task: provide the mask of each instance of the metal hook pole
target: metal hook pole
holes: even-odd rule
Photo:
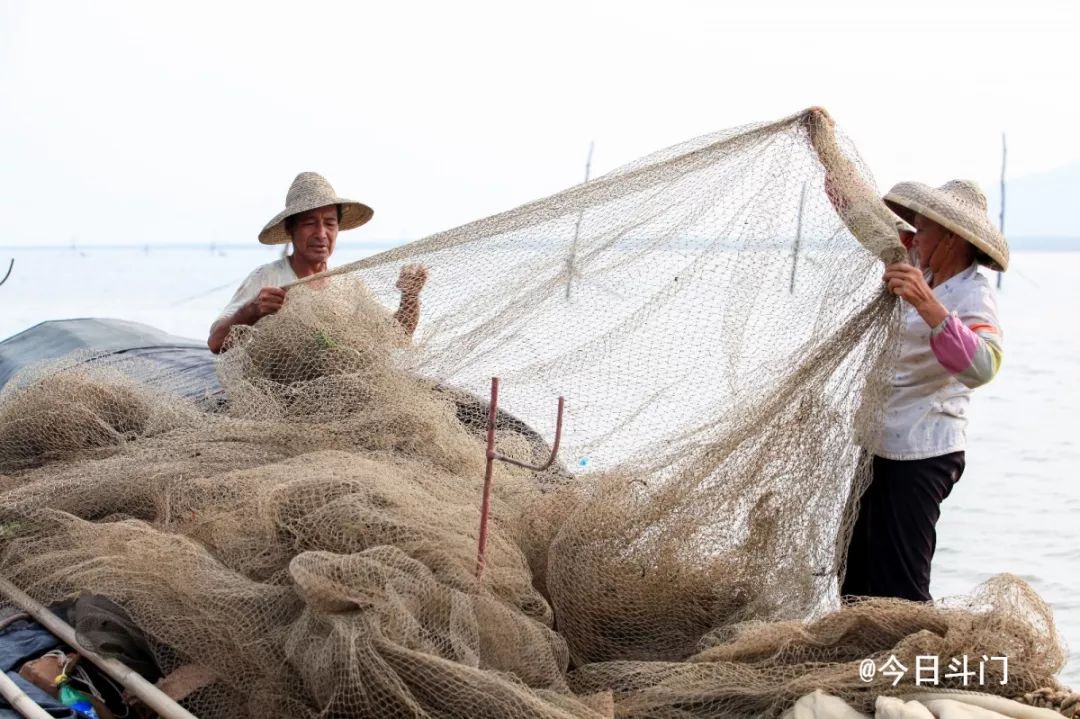
[[[4,284],[10,276],[14,265],[14,257],[10,261],[8,269],[6,273],[2,279],[0,279],[0,285]]]
[[[543,471],[552,466],[556,459],[561,441],[565,400],[561,395],[558,399],[558,406],[555,435],[550,456],[543,465],[535,466],[500,455],[495,450],[499,381],[499,377],[492,377],[487,426],[486,465],[481,512],[476,572],[477,580],[481,577],[484,568],[490,511],[490,498],[494,464],[496,460],[534,471]]]
[[[499,380],[494,376],[491,381],[491,393],[489,405],[487,428],[486,459],[486,466],[481,509],[481,517],[479,533],[476,573],[477,579],[481,577],[484,566],[488,529],[490,506],[490,496],[494,462],[496,458],[495,445],[495,437]]]

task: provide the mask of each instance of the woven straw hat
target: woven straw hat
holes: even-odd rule
[[[992,224],[988,215],[986,197],[977,184],[967,180],[951,180],[937,189],[918,182],[905,182],[895,185],[884,197],[886,204],[906,221],[913,222],[916,214],[921,215],[941,225],[972,244],[990,258],[987,266],[1000,271],[1006,271],[1009,260],[1009,251],[1006,239]]]
[[[320,175],[313,172],[302,172],[293,180],[286,197],[286,208],[269,222],[259,234],[259,241],[264,244],[283,244],[289,242],[290,238],[284,227],[284,220],[289,217],[306,211],[330,205],[341,205],[341,217],[338,230],[347,230],[356,228],[368,222],[373,215],[373,210],[365,204],[338,196],[328,181]]]

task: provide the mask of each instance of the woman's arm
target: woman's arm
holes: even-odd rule
[[[991,381],[1000,369],[1003,356],[1000,330],[997,325],[982,320],[989,319],[981,316],[961,316],[953,312],[931,331],[930,346],[939,363],[960,382],[970,388],[976,388]]]
[[[930,347],[941,366],[967,387],[974,388],[990,382],[1000,368],[1003,355],[1000,328],[992,301],[985,297],[976,310],[950,313],[933,293],[921,271],[904,263],[898,263],[887,267],[884,279],[890,290],[912,305],[931,329]]]

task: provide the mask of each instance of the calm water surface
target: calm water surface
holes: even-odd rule
[[[1080,687],[1080,484],[1076,473],[1080,466],[1077,419],[1080,408],[1080,334],[1073,330],[1068,316],[1080,309],[1080,279],[1076,278],[1080,253],[1027,253],[1015,253],[998,298],[1000,319],[1004,330],[1004,366],[996,379],[973,394],[966,471],[943,506],[931,587],[934,597],[963,593],[996,573],[1010,572],[1028,581],[1053,608],[1060,633],[1073,652],[1063,678],[1074,687]]]

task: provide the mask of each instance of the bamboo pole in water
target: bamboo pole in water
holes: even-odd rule
[[[1004,235],[1005,203],[1005,180],[1006,158],[1007,149],[1006,144],[1006,136],[1003,131],[1002,138],[1002,158],[1000,182],[1000,204],[999,227],[1000,232]],[[996,285],[999,290],[1002,285],[1002,273],[998,272]]]
[[[571,294],[571,288],[573,277],[576,271],[575,265],[577,244],[579,239],[580,227],[583,216],[583,212],[579,212],[576,220],[573,238],[567,262],[567,282],[565,290],[565,296],[568,301]],[[584,182],[589,182],[591,171],[591,163],[594,147],[594,141],[590,141],[586,164]]]
[[[807,192],[807,184],[803,183],[799,206],[796,237],[794,243],[789,292],[794,294],[795,288],[797,263],[800,247],[804,208]]]

